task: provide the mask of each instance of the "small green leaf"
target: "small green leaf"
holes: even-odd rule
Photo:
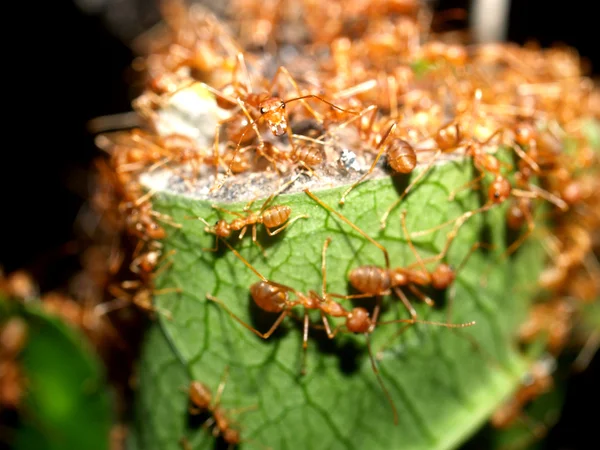
[[[14,449],[59,450],[107,450],[109,446],[108,438],[112,419],[111,403],[102,365],[82,335],[57,318],[47,315],[34,305],[18,306],[14,302],[4,301],[1,307],[3,319],[16,315],[25,319],[28,329],[26,345],[18,359],[23,368],[26,385],[26,393],[19,411],[19,425],[14,436]]]
[[[180,440],[185,437],[194,449],[212,448],[213,437],[207,429],[190,427],[186,389],[191,379],[200,380],[215,392],[226,366],[230,372],[220,405],[227,410],[255,409],[231,416],[245,441],[241,447],[285,449],[308,448],[350,449],[371,448],[441,449],[454,447],[471,435],[518,383],[527,366],[512,346],[516,329],[527,311],[532,284],[543,263],[539,246],[530,241],[509,258],[498,258],[507,245],[504,206],[474,216],[462,227],[448,254],[447,262],[459,267],[473,244],[485,239],[496,246],[494,252],[479,250],[469,258],[452,289],[436,297],[440,306],[431,310],[413,297],[420,319],[445,321],[450,314],[452,322],[478,321],[474,327],[455,330],[419,324],[395,339],[377,364],[399,414],[399,426],[393,425],[391,408],[373,374],[363,336],[338,335],[333,342],[311,329],[308,352],[308,375],[299,376],[302,336],[301,321],[288,318],[271,339],[264,341],[233,320],[219,305],[205,299],[207,291],[223,300],[233,312],[249,324],[265,332],[275,319],[252,309],[248,286],[260,280],[229,249],[215,254],[201,249],[214,247],[214,236],[207,234],[201,221],[187,220],[186,216],[199,216],[214,224],[219,216],[209,203],[164,192],[155,194],[154,207],[184,226],[171,232],[165,243],[166,250],[176,250],[171,266],[160,275],[157,288],[180,287],[183,293],[156,296],[157,305],[172,312],[172,321],[161,317],[148,335],[140,366],[140,389],[137,396],[136,441],[141,449],[180,449]],[[249,237],[234,243],[239,252],[270,280],[286,284],[304,292],[321,289],[321,249],[326,238],[333,238],[327,257],[328,292],[348,293],[348,271],[362,264],[384,265],[382,252],[303,193],[278,196],[274,203],[289,205],[295,214],[308,214],[311,218],[297,221],[278,237],[259,236],[269,255],[266,261]],[[468,162],[454,162],[435,166],[392,215],[386,231],[379,231],[379,218],[398,194],[393,178],[368,180],[350,195],[341,212],[389,249],[393,266],[404,266],[415,261],[400,226],[399,210],[406,210],[409,232],[423,231],[482,205],[479,191],[465,190],[449,201],[451,191],[472,179],[472,165]],[[449,228],[414,239],[421,257],[433,256],[443,248]],[[391,338],[401,325],[380,325],[371,336],[375,352]],[[383,321],[408,317],[397,298],[386,297]],[[315,192],[323,201],[335,208],[344,188]],[[240,212],[243,204],[220,205]]]

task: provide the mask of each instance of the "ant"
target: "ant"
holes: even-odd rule
[[[261,280],[250,287],[250,294],[258,307],[267,312],[280,314],[271,327],[267,332],[262,333],[244,322],[231,311],[222,301],[207,293],[206,297],[210,300],[219,304],[237,321],[245,327],[263,339],[268,339],[276,330],[287,316],[291,314],[293,308],[297,306],[303,306],[305,310],[303,325],[303,355],[301,373],[306,374],[306,353],[308,346],[309,319],[308,310],[320,310],[323,324],[329,338],[333,338],[337,332],[332,330],[325,314],[335,317],[344,317],[346,321],[346,328],[353,333],[366,332],[373,327],[373,319],[369,318],[369,313],[363,308],[354,308],[349,312],[333,298],[348,299],[366,297],[362,294],[356,295],[341,295],[326,292],[326,251],[332,239],[327,238],[323,246],[322,255],[322,291],[320,297],[315,291],[311,291],[307,294],[302,293],[288,286],[278,283],[269,280],[263,275],[225,241],[225,243],[243,263],[253,271]],[[289,293],[293,293],[297,299],[291,301],[289,297]],[[379,312],[374,312],[375,321]]]
[[[427,164],[415,178],[405,189],[398,199],[393,202],[388,208],[381,219],[381,229],[385,229],[387,224],[387,220],[392,211],[397,207],[411,190],[430,170],[435,162],[442,153],[449,153],[455,151],[462,141],[462,136],[458,122],[454,122],[443,126],[434,134],[433,138],[438,148],[432,156]],[[410,173],[416,166],[416,153],[415,156],[415,162],[413,167],[409,171],[406,165],[408,171],[403,173]],[[397,155],[403,154],[398,150]],[[414,149],[409,146],[413,153]]]
[[[218,251],[219,238],[228,238],[233,231],[240,231],[238,238],[242,240],[249,226],[252,228],[252,242],[259,247],[266,257],[266,252],[257,239],[257,224],[263,224],[269,236],[274,236],[284,230],[296,221],[300,219],[305,219],[309,217],[308,215],[300,215],[290,219],[292,209],[286,205],[277,205],[267,208],[274,198],[286,189],[286,188],[297,180],[298,175],[286,183],[276,192],[267,198],[258,212],[247,212],[255,200],[248,203],[244,209],[247,213],[246,215],[220,207],[216,205],[212,205],[213,209],[237,216],[237,218],[230,222],[223,219],[218,220],[214,226],[210,226],[203,218],[197,217],[185,217],[188,219],[196,219],[202,221],[206,226],[205,232],[213,234],[217,237],[214,248],[203,250],[214,252]]]
[[[23,319],[19,317],[12,317],[4,322],[0,327],[0,411],[5,408],[8,409],[17,409],[20,403],[24,393],[24,380],[22,370],[18,363],[17,359],[27,343],[28,331],[27,325]]]
[[[401,288],[406,287],[415,295],[429,306],[434,306],[433,300],[421,291],[417,286],[423,287],[430,286],[437,290],[444,290],[451,286],[460,270],[464,267],[468,259],[477,248],[482,247],[481,243],[474,244],[457,269],[452,268],[448,263],[441,263],[431,272],[426,267],[424,261],[417,252],[406,226],[406,211],[402,212],[402,227],[409,246],[416,258],[420,269],[414,269],[410,266],[403,268],[382,268],[371,265],[363,266],[352,269],[349,275],[349,280],[352,286],[360,292],[373,296],[380,296],[389,295],[392,291],[398,296],[412,318],[408,321],[416,321],[418,314]],[[444,258],[459,230],[461,222],[449,234],[444,249],[434,258],[436,261]]]
[[[491,418],[491,422],[494,427],[502,429],[509,427],[519,418],[526,419],[523,415],[523,408],[532,401],[541,395],[549,391],[554,385],[552,374],[556,366],[556,362],[552,356],[535,362],[522,381],[521,385],[513,397],[508,400],[495,411]]]
[[[232,421],[228,418],[225,410],[220,406],[221,398],[225,388],[227,379],[229,372],[229,366],[226,367],[213,400],[212,392],[206,385],[198,381],[192,381],[189,386],[188,391],[189,398],[191,405],[189,409],[189,413],[195,415],[199,414],[203,411],[207,411],[212,415],[203,426],[208,427],[214,424],[213,435],[215,437],[221,436],[226,443],[231,447],[238,445],[243,442],[239,431],[232,427]]]
[[[346,295],[327,293],[326,288],[326,251],[332,239],[328,238],[323,245],[322,256],[322,291],[320,296],[314,291],[304,294],[288,286],[268,280],[225,241],[234,254],[263,281],[253,284],[250,288],[251,295],[257,306],[265,311],[280,314],[268,331],[263,334],[237,316],[227,307],[223,301],[207,293],[205,298],[220,305],[233,319],[252,332],[263,339],[268,339],[281,324],[284,319],[292,313],[292,308],[299,306],[304,306],[303,333],[303,355],[301,369],[302,376],[306,373],[306,354],[308,346],[309,320],[308,310],[319,310],[325,331],[329,339],[333,339],[339,332],[363,333],[367,340],[367,345],[372,368],[381,387],[392,408],[394,417],[394,423],[398,424],[398,417],[396,408],[377,368],[370,344],[370,335],[377,325],[396,323],[418,323],[445,326],[449,328],[455,328],[473,325],[474,321],[467,324],[443,324],[435,322],[402,319],[390,321],[377,321],[379,313],[379,307],[375,308],[372,316],[364,307],[353,307],[350,311],[333,299],[353,299],[367,297],[371,294],[362,294]],[[346,319],[343,324],[333,330],[326,315]],[[289,297],[289,293],[293,293],[297,299],[291,301]]]
[[[549,352],[554,355],[558,355],[568,342],[572,327],[572,319],[574,312],[574,307],[567,299],[558,297],[547,302],[539,303],[532,306],[527,321],[522,324],[519,329],[519,339],[523,342],[530,343],[536,339],[540,334],[547,334],[547,347]]]
[[[322,123],[323,119],[305,100],[310,99],[318,100],[341,112],[349,114],[356,114],[356,112],[343,109],[315,94],[309,94],[301,95],[300,87],[284,65],[278,68],[266,92],[258,94],[251,91],[248,73],[243,53],[238,53],[236,62],[236,66],[234,70],[233,97],[209,86],[205,85],[208,90],[217,96],[219,106],[226,109],[230,109],[238,106],[248,120],[238,140],[233,156],[237,155],[246,134],[250,129],[254,131],[263,149],[265,143],[257,125],[260,120],[264,120],[274,137],[278,137],[287,133],[292,152],[297,148],[292,137],[293,136],[286,109],[286,105],[299,100],[310,115]],[[297,92],[298,96],[287,100],[283,100],[273,94],[279,80],[282,76],[286,78]],[[246,82],[244,88],[239,84],[236,75],[241,69],[246,75]],[[260,116],[254,120],[249,111],[250,109],[259,111]],[[230,176],[232,172],[230,162],[225,175]]]
[[[135,280],[123,281],[119,285],[113,284],[109,285],[107,289],[114,298],[114,299],[96,306],[95,311],[99,316],[124,307],[132,303],[142,310],[149,312],[157,312],[165,316],[168,320],[172,320],[172,316],[170,312],[153,305],[153,296],[171,293],[181,293],[183,289],[176,287],[157,289],[153,289],[152,286],[154,278],[171,265],[172,261],[169,262],[153,272],[145,270],[143,264],[139,267],[143,271],[138,273],[141,279]],[[153,269],[162,261],[175,253],[174,249],[156,260],[151,256],[150,264],[147,268]],[[140,256],[148,258],[148,253]],[[135,290],[133,293],[128,290]],[[153,255],[152,250],[149,254]]]
[[[39,288],[35,282],[31,274],[25,270],[17,270],[7,275],[4,274],[2,268],[0,268],[0,292],[9,297],[13,297],[27,301],[38,296],[39,294]]]

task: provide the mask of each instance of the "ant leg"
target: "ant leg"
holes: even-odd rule
[[[239,240],[243,239],[248,228],[248,226],[244,226],[241,230],[238,236],[238,238]],[[255,233],[256,232],[252,233],[255,234]],[[254,229],[253,230],[254,232]]]
[[[393,420],[395,425],[398,425],[398,415],[397,410],[389,392],[386,387],[384,383],[380,373],[377,367],[375,359],[373,355],[372,348],[370,340],[370,333],[365,333],[365,336],[371,365],[378,382],[384,393],[392,409],[393,413]]]
[[[272,80],[268,92],[272,95],[275,87],[277,79],[282,75],[290,82],[296,91],[298,98],[307,111],[318,121],[323,124],[323,119],[304,99],[300,97],[302,94],[299,87],[297,83],[289,72],[288,69],[283,66],[279,66]],[[288,104],[288,101],[283,102]],[[290,131],[288,129],[288,134]]]
[[[596,353],[600,347],[600,331],[596,330],[590,334],[576,358],[572,365],[573,372],[579,373],[585,371],[589,365],[593,358]]]
[[[167,261],[169,262],[164,265],[163,265],[153,272],[152,276],[154,277],[161,273],[173,264],[173,262],[171,261]],[[163,261],[173,255],[177,253],[177,251],[173,249],[168,252],[162,256],[157,260],[157,265],[161,263]]]
[[[403,323],[407,325],[398,330],[382,345],[377,353],[379,359],[381,359],[384,351],[392,345],[393,340],[405,332],[409,328],[417,324],[422,324],[436,326],[440,326],[452,329],[471,327],[477,323],[473,321],[465,323],[456,324],[431,321],[425,321],[413,319],[396,319],[398,320],[384,321],[380,322],[376,325],[383,325],[397,323]]]
[[[214,302],[218,304],[235,320],[243,326],[255,334],[263,339],[268,339],[276,330],[280,325],[284,318],[290,313],[290,309],[284,309],[268,331],[264,333],[262,333],[254,328],[250,325],[246,323],[232,312],[221,300],[207,293],[206,296],[207,299]]]
[[[265,277],[251,264],[237,251],[225,240],[222,240],[225,245],[233,252],[235,256],[239,259],[249,268],[264,282],[278,287],[283,288],[288,291],[291,289],[286,286],[270,281]]]
[[[431,307],[435,306],[435,304],[433,300],[428,296],[420,290],[413,284],[412,283],[407,286],[412,293],[429,306]]]
[[[302,351],[301,368],[300,372],[302,376],[306,375],[306,366],[307,354],[308,344],[309,324],[310,324],[308,312],[305,310],[303,321],[303,334]]]
[[[355,115],[359,115],[360,113],[359,111],[347,110],[340,107],[328,101],[321,97],[314,94],[309,94],[290,99],[283,102],[286,104],[295,101],[301,101],[305,99],[309,99],[310,98],[318,100],[324,103],[341,112],[347,113]],[[322,118],[320,121],[322,122]],[[318,119],[317,117],[314,117]]]
[[[477,188],[481,187],[480,186],[480,182],[484,177],[484,175],[482,171],[479,176],[473,179],[461,186],[453,190],[450,194],[448,198],[448,201],[453,201],[458,193],[469,188],[473,187],[477,185]]]
[[[243,74],[245,79],[245,92],[250,93],[251,91],[251,82],[249,72],[247,66],[245,62],[245,58],[243,52],[239,51],[236,55],[236,62],[235,67],[233,73],[233,84],[236,89],[239,85],[239,81],[237,76],[239,70],[243,70]],[[239,92],[239,88],[235,90]]]
[[[275,198],[283,192],[291,185],[300,177],[300,174],[297,174],[297,175],[293,177],[288,181],[282,185],[281,186],[277,191],[269,196],[261,206],[261,208],[258,213],[258,215],[262,215],[262,214],[266,209],[267,207],[273,200]]]
[[[330,244],[332,239],[329,236],[324,242],[322,253],[322,264],[321,268],[322,274],[322,293],[321,295],[322,299],[325,299],[327,295],[327,288],[326,290],[327,282],[326,260],[326,256],[329,244]]]
[[[231,169],[232,164],[233,164],[241,146],[241,142],[242,142],[247,132],[252,128],[255,132],[260,143],[260,148],[264,148],[264,142],[261,135],[257,125],[257,121],[261,119],[254,120],[248,111],[241,99],[237,98],[237,102],[249,121],[241,135],[239,139],[235,149],[232,155],[231,160],[229,164],[226,169],[226,176],[231,176],[233,173]],[[218,187],[222,186],[222,184]]]
[[[363,175],[344,192],[339,200],[339,204],[342,205],[345,203],[345,199],[348,194],[358,185],[364,181],[373,171],[379,160],[387,148],[383,145],[391,134],[395,129],[398,123],[394,122],[385,134],[383,138],[379,143],[376,148],[376,150],[379,150],[376,157],[370,167],[368,171]]]
[[[273,236],[279,233],[291,225],[291,224],[300,219],[307,219],[310,217],[307,215],[299,215],[291,219],[286,223],[274,231],[270,231],[270,229],[266,227],[265,228],[269,236]]]
[[[525,191],[518,189],[512,189],[510,193],[518,197],[530,198],[534,199],[541,198],[555,205],[565,213],[569,208],[568,204],[563,200],[559,197],[535,185],[531,184],[529,186],[532,192]]]
[[[415,256],[417,261],[417,264],[421,266],[421,268],[424,272],[429,273],[429,272],[424,263],[421,257],[418,253],[413,243],[407,228],[406,219],[407,211],[403,210],[401,214],[401,221],[402,229],[410,249]]]
[[[122,297],[118,297],[103,303],[99,304],[94,307],[94,316],[99,317],[116,310],[121,309],[125,307],[131,303],[129,299]]]
[[[217,408],[220,404],[221,398],[225,388],[229,374],[229,365],[226,365],[222,376],[218,386],[213,405],[211,409],[213,409]]]
[[[426,235],[439,230],[451,224],[459,224],[458,228],[464,224],[469,218],[478,213],[487,211],[496,205],[496,203],[488,203],[481,207],[471,211],[464,213],[458,217],[450,220],[426,230],[411,233],[411,237],[418,237]],[[456,225],[451,233],[455,233],[457,228]]]
[[[267,256],[266,252],[263,246],[258,242],[257,235],[257,229],[256,224],[252,224],[252,240],[255,245],[258,246],[262,253],[264,258],[268,257]],[[248,227],[244,227],[245,230]]]
[[[233,211],[219,206],[215,204],[214,204],[210,206],[215,210],[219,211],[232,215],[234,215],[240,218],[244,218],[245,216],[242,214],[238,212]]]
[[[414,322],[417,318],[417,313],[416,311],[410,302],[408,298],[404,293],[403,290],[398,287],[394,287],[393,289],[394,293],[398,296],[405,307],[408,311],[411,317],[411,321]]]
[[[155,295],[160,295],[170,293],[181,293],[183,292],[182,288],[172,287],[170,288],[163,288],[158,290],[154,290],[153,293]]]
[[[388,208],[384,214],[381,219],[381,229],[385,229],[387,224],[388,217],[394,208],[401,203],[404,198],[417,183],[423,178],[425,174],[429,172],[434,163],[442,152],[442,150],[438,149],[431,159],[427,165],[416,177],[407,187],[398,199]]]
[[[307,188],[305,188],[304,191],[308,196],[325,209],[330,212],[334,214],[339,218],[346,223],[356,231],[358,232],[383,252],[386,264],[386,269],[390,267],[389,253],[385,247],[376,241],[365,232],[343,215],[326,204],[321,200]]]
[[[150,214],[158,220],[174,228],[182,228],[182,225],[173,221],[172,217],[162,214],[152,210]]]

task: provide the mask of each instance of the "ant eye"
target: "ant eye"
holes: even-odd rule
[[[282,102],[280,106],[281,109],[285,109],[285,107],[286,107],[284,102]]]
[[[260,107],[260,113],[262,114],[266,114],[267,111],[266,108],[262,107],[261,109]]]

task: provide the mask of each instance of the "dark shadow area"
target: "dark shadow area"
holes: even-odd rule
[[[248,306],[248,310],[252,323],[247,325],[251,326],[261,333],[266,333],[272,326],[280,315],[282,313],[271,313],[263,310],[255,303],[251,295],[248,295],[247,302]],[[269,338],[269,340],[277,340],[286,336],[289,330],[289,317],[286,317]],[[259,336],[255,337],[262,340]]]
[[[360,358],[365,357],[367,352],[366,344],[362,345],[358,344],[354,339],[345,339],[338,334],[335,339],[329,339],[325,331],[317,329],[311,329],[310,335],[313,336],[316,344],[320,353],[334,355],[338,357],[340,370],[343,375],[350,376],[358,371],[360,367]]]

